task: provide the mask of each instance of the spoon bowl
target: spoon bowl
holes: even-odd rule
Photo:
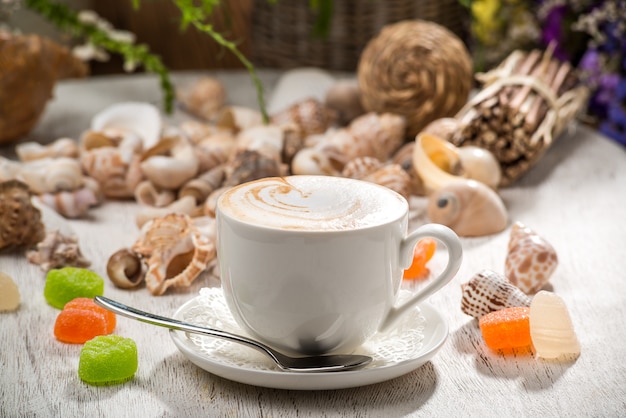
[[[242,344],[262,352],[267,355],[284,371],[301,372],[322,372],[355,370],[363,367],[371,362],[372,358],[364,355],[348,354],[327,355],[300,357],[294,357],[288,356],[260,342],[246,337],[215,329],[195,325],[170,318],[160,316],[139,310],[102,296],[96,296],[94,300],[96,304],[108,310],[123,316],[143,322],[167,328],[225,339],[233,342]]]

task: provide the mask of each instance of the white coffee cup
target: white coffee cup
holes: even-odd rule
[[[444,225],[427,224],[408,234],[408,203],[402,196],[385,187],[362,181],[330,176],[290,176],[279,178],[266,178],[236,186],[222,195],[217,206],[217,226],[218,256],[223,290],[230,310],[238,324],[252,336],[285,352],[308,354],[353,351],[377,331],[386,329],[400,316],[448,283],[458,271],[462,258],[462,246],[456,234]],[[403,304],[397,304],[396,297],[399,291],[404,270],[412,263],[415,244],[424,237],[432,237],[445,245],[448,253],[447,265],[440,274]]]

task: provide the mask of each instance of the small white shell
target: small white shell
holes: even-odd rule
[[[144,154],[143,160],[140,165],[141,170],[145,177],[159,187],[169,189],[177,189],[197,174],[199,166],[199,161],[192,144],[184,138],[180,137],[170,140],[163,140],[153,148],[147,150]]]
[[[156,207],[146,206],[142,207],[136,215],[136,223],[138,227],[141,227],[151,220],[172,213],[176,213],[189,215],[193,215],[197,212],[197,208],[195,198],[192,196],[185,196],[164,207]]]
[[[341,175],[341,166],[334,165],[330,157],[316,148],[304,148],[296,153],[291,164],[291,170],[293,174],[324,175],[338,176]]]
[[[529,307],[532,299],[524,293],[510,282],[506,277],[491,270],[483,270],[472,277],[468,282],[461,285],[462,294],[461,309],[464,313],[478,319],[484,315],[493,311],[511,307]]]
[[[139,136],[143,143],[143,148],[148,148],[154,146],[159,140],[162,127],[162,121],[160,113],[157,107],[151,104],[142,102],[122,102],[110,106],[99,112],[92,118],[91,125],[91,129],[95,131],[102,131],[106,129],[114,129],[120,132],[130,132]]]
[[[139,203],[143,205],[157,207],[161,207],[168,206],[176,200],[176,195],[172,190],[166,189],[158,189],[151,181],[145,180],[138,184],[134,193],[135,200]]]
[[[71,191],[65,191],[53,193],[46,193],[36,196],[40,201],[53,209],[61,215],[67,218],[79,218],[86,214],[90,208],[98,204],[98,199],[94,191],[88,187],[84,187]]]
[[[70,191],[79,188],[83,185],[83,176],[80,164],[76,159],[64,157],[58,158],[47,158],[35,160],[23,163],[18,174],[17,178],[27,184],[33,193],[39,194],[44,193],[52,193],[60,191]]]
[[[581,350],[580,344],[577,338],[569,312],[563,300],[557,295],[553,293],[545,291],[540,291],[533,298],[530,308],[529,318],[531,339],[535,355],[540,358],[551,359],[555,359],[561,357],[576,357],[580,354]]]
[[[18,157],[21,161],[30,161],[45,158],[56,158],[60,157],[77,158],[79,154],[79,149],[78,145],[74,140],[67,138],[60,138],[46,145],[43,145],[37,142],[27,142],[16,145],[15,150]]]

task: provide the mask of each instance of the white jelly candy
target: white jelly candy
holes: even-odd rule
[[[581,350],[567,307],[561,298],[557,295],[551,292],[545,291],[540,291],[534,296],[530,305],[529,321],[531,338],[534,350],[537,357],[548,359],[554,359],[563,356],[568,356],[575,357],[579,355]]]

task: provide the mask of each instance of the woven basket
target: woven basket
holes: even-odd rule
[[[329,32],[325,38],[316,37],[313,33],[316,17],[309,7],[310,0],[280,0],[272,3],[267,0],[256,0],[252,11],[252,32],[251,57],[255,65],[273,68],[292,68],[302,66],[310,66],[332,70],[355,71],[362,51],[369,40],[378,34],[383,26],[403,20],[420,18],[441,24],[464,40],[467,30],[466,26],[469,19],[467,10],[457,0],[334,0],[333,14]]]

